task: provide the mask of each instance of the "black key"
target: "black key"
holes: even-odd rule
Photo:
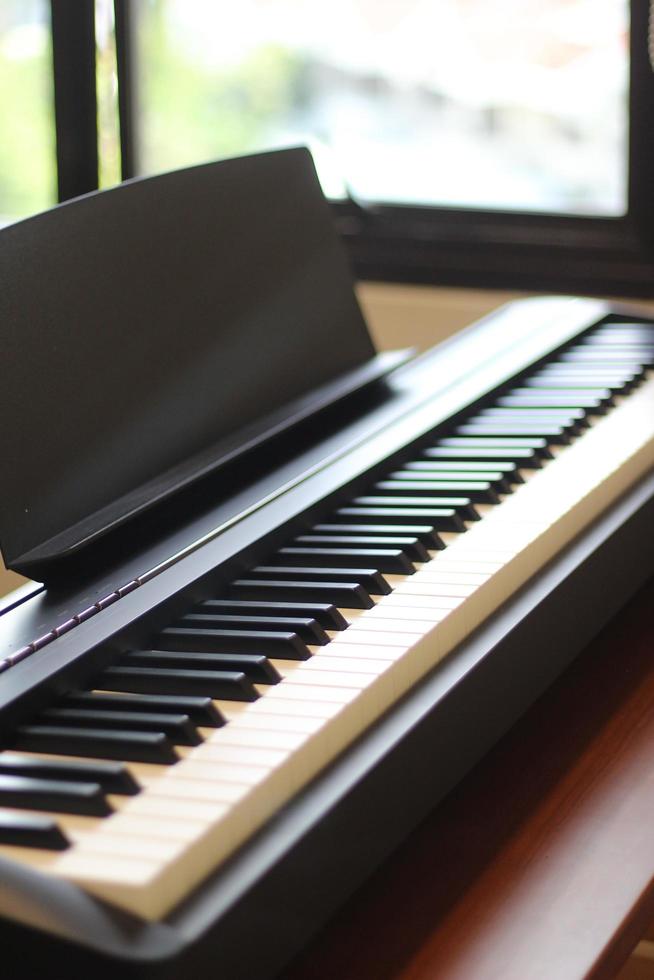
[[[0,773],[49,780],[60,780],[74,782],[85,782],[98,784],[103,792],[124,795],[134,795],[139,792],[140,787],[128,769],[120,763],[93,763],[73,762],[25,757],[3,752],[0,756]]]
[[[534,423],[544,420],[549,420],[554,424],[572,424],[586,421],[586,412],[584,408],[572,407],[560,407],[548,405],[544,407],[502,407],[498,401],[496,405],[481,410],[475,418],[481,418],[522,421]],[[566,400],[569,396],[568,392],[561,393],[553,392],[529,391],[525,394],[523,389],[517,389],[522,393],[520,397],[534,398],[549,394]],[[581,397],[591,397],[586,393],[580,393]]]
[[[526,424],[534,426],[539,424],[564,426],[568,431],[577,434],[589,427],[588,414],[587,410],[582,408],[567,408],[545,407],[527,408],[495,407],[486,409],[477,416],[477,420],[515,424]],[[603,404],[600,400],[597,412]]]
[[[570,442],[570,437],[563,426],[547,426],[543,424],[537,426],[517,425],[487,424],[478,422],[474,424],[466,424],[459,426],[455,429],[456,433],[462,436],[479,437],[519,437],[524,436],[545,437],[550,444],[566,444]]]
[[[159,650],[131,652],[123,662],[125,666],[208,671],[213,670],[243,672],[253,683],[276,684],[282,679],[265,655],[247,654],[221,654],[202,652],[192,652]]]
[[[431,530],[463,532],[466,528],[463,519],[456,510],[447,508],[371,507],[358,507],[354,506],[341,508],[332,517],[337,520],[364,522],[368,521],[372,524],[394,523],[403,527],[412,522],[423,522],[429,525]]]
[[[582,394],[588,392],[593,397],[599,397],[593,389],[608,389],[614,394],[626,394],[639,383],[638,379],[629,375],[625,376],[617,373],[606,373],[598,374],[594,372],[566,372],[564,373],[540,373],[522,381],[523,387],[515,390],[520,393],[527,393],[533,390],[530,386],[532,381],[545,384],[554,388],[577,391]]]
[[[644,371],[644,363],[628,352],[620,353],[590,349],[569,350],[559,355],[559,362],[571,364],[596,364],[600,365],[607,364],[626,367],[630,371],[639,374]]]
[[[206,727],[222,727],[226,721],[209,697],[187,697],[164,695],[107,694],[98,692],[78,692],[67,696],[59,703],[66,707],[95,708],[127,712],[134,711],[158,713],[169,712],[188,715],[194,724]]]
[[[616,340],[592,341],[588,340],[572,349],[572,352],[592,352],[620,362],[630,358],[633,362],[644,363],[650,363],[654,358],[654,345],[648,344],[645,340],[628,343]]]
[[[558,367],[566,367],[570,373],[585,373],[589,376],[600,377],[605,373],[623,376],[627,375],[632,384],[640,382],[646,371],[646,366],[636,363],[619,361],[613,361],[609,358],[602,360],[596,358],[577,358],[563,360]]]
[[[343,583],[269,580],[252,578],[235,580],[229,587],[229,593],[236,599],[251,599],[292,601],[296,600],[314,602],[327,601],[334,605],[345,608],[371,608],[375,603],[358,583]]]
[[[56,754],[168,764],[178,762],[178,756],[171,742],[162,732],[120,732],[96,728],[82,729],[43,725],[28,725],[18,728],[12,739],[12,747],[23,751],[44,752]]]
[[[496,492],[488,481],[476,481],[462,480],[449,482],[437,480],[411,480],[407,478],[399,480],[391,479],[375,484],[374,490],[378,492],[396,493],[409,492],[413,495],[430,496],[436,494],[444,496],[463,494],[472,502],[499,503],[499,498]]]
[[[595,377],[598,379],[605,378],[616,380],[622,380],[632,383],[637,380],[640,373],[639,370],[622,365],[613,366],[609,364],[584,364],[580,362],[554,363],[543,367],[532,375],[537,377],[560,378],[569,378],[576,377],[585,380]]]
[[[0,806],[51,811],[89,816],[107,816],[113,812],[99,784],[91,783],[41,779],[19,776],[0,774]]]
[[[29,847],[60,851],[67,849],[70,845],[65,835],[51,818],[27,814],[0,813],[0,844]]]
[[[323,567],[299,566],[283,566],[258,566],[252,569],[252,574],[260,579],[271,578],[276,580],[338,582],[356,582],[371,595],[388,595],[392,590],[381,574],[375,568]]]
[[[113,666],[108,668],[98,677],[96,686],[102,689],[139,693],[188,695],[200,695],[218,699],[244,701],[255,701],[258,695],[250,680],[240,672],[161,669],[155,669],[135,667]]]
[[[323,548],[313,547],[289,546],[281,549],[271,560],[276,562],[312,566],[323,564],[333,566],[374,568],[383,573],[412,574],[415,570],[413,565],[402,550],[387,548],[327,547]]]
[[[204,628],[189,625],[170,627],[162,631],[156,642],[157,647],[163,650],[234,654],[239,653],[249,653],[294,659],[307,659],[310,654],[305,643],[297,633],[284,631],[221,629]]]
[[[537,390],[561,395],[565,397],[576,398],[585,396],[598,400],[601,404],[610,405],[614,404],[614,391],[619,391],[623,385],[617,383],[613,386],[609,384],[603,387],[594,387],[591,380],[586,385],[578,384],[568,386],[557,380],[551,381],[545,378],[531,378],[524,381],[525,388],[518,390],[522,392]]]
[[[582,338],[577,348],[588,349],[599,349],[610,350],[615,347],[622,351],[635,351],[639,352],[643,350],[649,353],[654,350],[654,333],[644,334],[640,334],[634,333],[621,336],[617,334],[607,334],[600,337],[590,338],[592,337]]]
[[[476,461],[437,459],[422,460],[410,461],[405,464],[405,470],[440,474],[435,478],[442,479],[450,478],[447,474],[456,474],[456,478],[465,473],[468,479],[482,479],[495,480],[498,473],[506,480],[514,485],[525,482],[516,463],[499,460],[480,460]]]
[[[179,714],[115,711],[68,707],[56,707],[42,712],[37,721],[42,724],[84,728],[97,727],[121,731],[136,731],[163,732],[176,744],[195,746],[203,741],[195,726],[187,715]]]
[[[333,604],[319,602],[315,603],[220,599],[211,599],[202,603],[197,607],[197,611],[215,611],[238,615],[242,613],[256,615],[265,615],[285,617],[304,617],[315,619],[324,629],[341,630],[347,628],[348,622]]]
[[[491,450],[495,449],[508,450],[512,455],[508,458],[516,459],[513,455],[514,451],[525,449],[534,450],[542,459],[549,459],[553,458],[547,444],[547,440],[542,437],[485,437],[455,436],[441,439],[438,444],[438,448],[453,449],[474,449]]]
[[[583,341],[591,341],[602,340],[607,337],[613,337],[622,338],[631,336],[644,338],[650,336],[650,343],[654,344],[654,325],[648,322],[630,321],[616,321],[616,322],[604,324],[586,333],[582,336],[575,338],[577,344]]]
[[[425,449],[424,453],[429,461],[435,459],[440,461],[447,460],[451,463],[455,462],[457,466],[462,461],[470,461],[477,465],[484,462],[491,462],[495,465],[499,462],[508,462],[523,468],[541,468],[542,460],[537,450],[517,447],[511,450],[504,448],[487,448],[481,445],[478,439],[471,448],[464,446],[436,446],[430,449]]]
[[[629,321],[617,321],[617,320],[597,326],[590,331],[577,338],[577,342],[599,338],[603,338],[607,336],[626,337],[632,337],[650,336],[654,344],[654,324],[645,321],[643,322],[635,320]]]
[[[615,393],[626,393],[639,383],[639,379],[632,375],[619,372],[600,372],[583,370],[585,371],[542,372],[530,378],[522,380],[520,387],[515,389],[517,393],[524,394],[533,393],[533,389],[529,385],[532,380],[565,389],[576,390],[590,389],[597,388],[609,388]]]
[[[390,535],[386,537],[381,535],[345,534],[328,534],[322,535],[317,534],[313,535],[302,535],[295,539],[297,545],[323,545],[331,547],[394,548],[400,550],[411,562],[416,561],[421,562],[429,560],[429,554],[426,548],[416,536],[409,536]]]
[[[654,360],[654,334],[640,336],[635,335],[622,337],[614,335],[606,335],[600,338],[585,338],[575,349],[612,351],[629,352],[633,355],[635,360],[644,355]]]
[[[317,524],[312,530],[318,533],[335,534],[373,535],[379,537],[394,537],[398,535],[415,538],[427,548],[435,550],[443,550],[446,546],[433,527],[425,524],[413,524],[409,523],[403,525],[340,523],[342,524]]]
[[[603,400],[585,395],[568,396],[564,393],[536,392],[530,389],[525,394],[522,389],[518,389],[513,392],[497,399],[497,406],[511,408],[535,409],[539,408],[562,409],[578,408],[590,412],[598,413],[604,410]]]
[[[304,642],[309,644],[326,645],[331,639],[316,619],[308,617],[303,618],[290,616],[258,615],[235,615],[205,612],[192,612],[184,616],[177,624],[182,627],[191,626],[213,629],[266,630],[289,632],[297,634]]]
[[[467,482],[472,485],[481,483],[486,484],[496,493],[512,493],[512,483],[505,473],[491,470],[467,471],[451,469],[450,470],[430,469],[428,463],[426,469],[415,468],[411,469],[394,471],[388,475],[390,480],[399,480],[408,482],[419,481],[426,483],[438,481],[439,485],[447,488]]]
[[[425,507],[437,509],[442,508],[453,508],[464,520],[480,520],[479,515],[473,506],[469,496],[462,497],[456,496],[414,496],[409,493],[398,493],[397,495],[371,496],[357,497],[353,502],[354,506],[371,507]]]

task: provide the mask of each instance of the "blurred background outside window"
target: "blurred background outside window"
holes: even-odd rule
[[[336,199],[349,192],[365,201],[614,217],[626,213],[628,112],[628,0],[380,0],[137,0],[133,1],[137,172],[149,174],[239,154],[306,142],[313,150],[325,192]],[[40,210],[56,202],[56,170],[49,7],[48,0],[0,0],[0,223]],[[115,45],[112,0],[96,0],[98,115],[101,187],[119,182],[120,169]]]
[[[0,223],[42,210],[54,204],[57,198],[56,160],[49,0],[0,0],[0,167]]]
[[[140,172],[153,173],[236,154],[298,143],[311,145],[327,195],[337,197],[344,194],[344,181],[354,194],[370,201],[615,216],[626,212],[628,45],[628,6],[625,0],[396,0],[238,0],[143,0],[135,5],[137,132]]]

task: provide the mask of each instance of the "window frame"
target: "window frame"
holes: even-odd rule
[[[628,141],[628,203],[626,216],[613,218],[557,215],[525,212],[442,207],[396,207],[385,204],[365,209],[353,202],[332,205],[357,278],[443,285],[649,297],[654,296],[654,140],[647,130],[654,118],[654,0],[630,0],[629,136]]]
[[[476,287],[649,297],[654,296],[654,142],[647,129],[654,116],[654,0],[630,0],[629,136],[628,141],[628,209],[625,217],[568,216],[526,212],[430,206],[362,205],[353,200],[332,202],[335,221],[358,279]],[[132,0],[114,0],[123,180],[136,175],[138,151],[134,57]],[[53,8],[69,6],[52,0]]]

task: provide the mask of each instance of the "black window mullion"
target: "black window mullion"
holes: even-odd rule
[[[137,133],[135,123],[135,111],[137,95],[134,66],[133,22],[134,12],[131,0],[114,0],[116,50],[120,131],[121,167],[121,177],[125,180],[135,176],[138,172],[137,153]]]
[[[76,0],[72,3],[61,0],[51,0],[51,13],[58,189],[58,199],[62,201],[98,189],[97,115],[94,0]]]
[[[654,117],[654,2],[650,0],[631,0],[630,82],[629,109],[630,122],[629,143],[630,166],[629,171],[629,210],[638,236],[645,248],[654,256],[654,185],[651,177],[654,172],[654,141],[652,137],[652,121]]]

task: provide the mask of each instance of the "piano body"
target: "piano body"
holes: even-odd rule
[[[1,438],[4,490],[0,538],[7,565],[44,583],[6,598],[0,617],[0,936],[14,977],[30,977],[44,963],[68,976],[181,977],[273,977],[353,890],[517,719],[654,570],[654,324],[636,311],[592,300],[549,298],[512,304],[414,360],[405,352],[374,354],[307,152],[297,148],[130,183],[62,206],[2,232],[3,419],[12,419]]]

